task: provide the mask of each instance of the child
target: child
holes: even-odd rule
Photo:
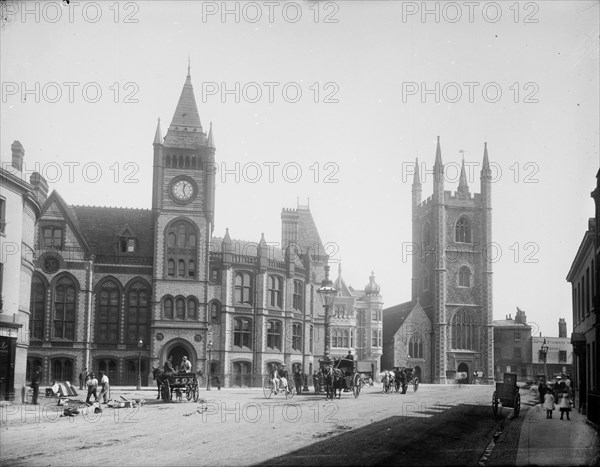
[[[546,393],[544,397],[544,402],[543,406],[547,413],[546,419],[547,418],[551,419],[552,417],[552,413],[554,409],[554,404],[555,400],[550,389],[547,389]]]

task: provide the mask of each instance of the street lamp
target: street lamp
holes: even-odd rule
[[[138,345],[138,373],[137,386],[136,388],[138,391],[141,390],[141,351],[143,344],[143,340],[139,338]]]
[[[207,379],[207,391],[211,391],[211,354],[213,346],[212,340],[207,343],[208,358]]]
[[[317,291],[321,296],[324,304],[325,315],[324,332],[325,336],[324,351],[325,360],[329,360],[330,352],[330,330],[329,313],[334,301],[337,291],[333,285],[332,281],[329,278],[329,265],[325,265],[325,279],[322,281],[321,286]]]
[[[542,345],[541,348],[541,353],[543,357],[544,363],[544,374],[545,380],[547,383],[547,372],[546,367],[547,359],[547,355],[549,348],[546,342],[546,341],[545,337]]]

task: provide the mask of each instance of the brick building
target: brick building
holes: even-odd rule
[[[532,351],[531,338],[532,327],[527,324],[527,320],[525,312],[517,307],[517,312],[513,320],[512,315],[507,315],[505,320],[493,320],[494,332],[494,360],[495,378],[498,382],[503,380],[503,373],[516,373],[518,381],[530,381],[534,380],[534,375],[532,372]],[[536,351],[535,356],[539,356]]]
[[[492,318],[491,207],[491,175],[486,142],[480,176],[480,193],[470,193],[463,160],[457,192],[444,191],[444,167],[438,138],[433,174],[433,195],[425,200],[421,199],[422,188],[417,160],[412,189],[412,298],[409,302],[384,310],[384,366],[420,366],[424,382],[444,383],[449,379],[454,380],[456,372],[465,372],[470,376],[476,371],[483,372],[483,381],[490,382],[494,380]]]
[[[584,234],[567,276],[567,281],[571,283],[572,291],[572,305],[573,327],[571,338],[576,358],[574,365],[574,376],[576,384],[577,394],[576,401],[580,409],[588,415],[588,420],[600,427],[600,284],[600,169],[596,175],[596,188],[591,194],[595,204],[595,217],[588,219],[588,227]]]
[[[263,235],[253,242],[232,239],[227,229],[221,238],[213,236],[215,212],[215,141],[212,127],[205,133],[198,112],[189,72],[172,120],[163,140],[159,119],[153,142],[153,183],[150,210],[68,205],[55,190],[44,203],[35,239],[35,269],[31,290],[31,346],[28,357],[28,368],[40,362],[44,369],[44,381],[73,380],[84,367],[106,371],[113,384],[136,384],[139,355],[141,358],[142,385],[152,384],[151,371],[172,355],[177,366],[186,355],[195,370],[220,377],[222,384],[234,386],[260,385],[264,374],[283,361],[291,368],[311,374],[323,352],[323,304],[317,290],[324,276],[324,267],[328,259],[308,205],[282,211],[282,240],[279,248],[268,245]],[[354,297],[352,314],[371,320],[371,308],[381,310],[380,296],[366,293]],[[370,346],[363,346],[358,322],[345,323],[357,338],[354,342],[339,340],[345,353],[352,348],[359,359],[371,355]]]

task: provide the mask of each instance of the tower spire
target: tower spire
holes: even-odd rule
[[[458,190],[456,190],[460,193],[467,195],[469,194],[469,189],[465,170],[464,153],[464,151],[460,150],[463,154],[462,163],[459,181]]]
[[[153,144],[163,144],[163,142],[160,124],[160,116],[158,119],[155,135],[154,139]]]
[[[435,164],[438,164],[443,165],[441,155],[440,136],[437,136],[437,143],[435,160]]]
[[[190,67],[191,69],[191,62],[189,52],[188,54],[188,65],[187,78],[191,78]]]
[[[211,120],[210,125],[208,139],[208,146],[212,148],[216,148],[214,141],[213,128],[213,124]]]

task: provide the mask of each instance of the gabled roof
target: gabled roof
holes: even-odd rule
[[[89,251],[89,245],[80,228],[80,225],[78,220],[71,209],[57,191],[53,190],[44,203],[41,210],[40,220],[43,219],[44,213],[54,204],[56,204],[64,219],[70,227],[77,239],[80,245],[84,250]]]
[[[133,233],[137,241],[137,249],[132,253],[127,253],[128,257],[152,257],[154,246],[154,227],[152,210],[109,207],[83,206],[72,206],[71,209],[80,226],[80,230],[95,254],[112,256],[118,254],[116,243],[126,229]]]
[[[296,211],[299,217],[297,242],[302,254],[305,254],[308,250],[316,261],[324,261],[327,256],[319,235],[315,222],[309,209],[304,207],[299,207]]]
[[[383,334],[382,338],[384,343],[389,342],[410,314],[415,306],[412,300],[404,303],[387,308],[383,310]]]

